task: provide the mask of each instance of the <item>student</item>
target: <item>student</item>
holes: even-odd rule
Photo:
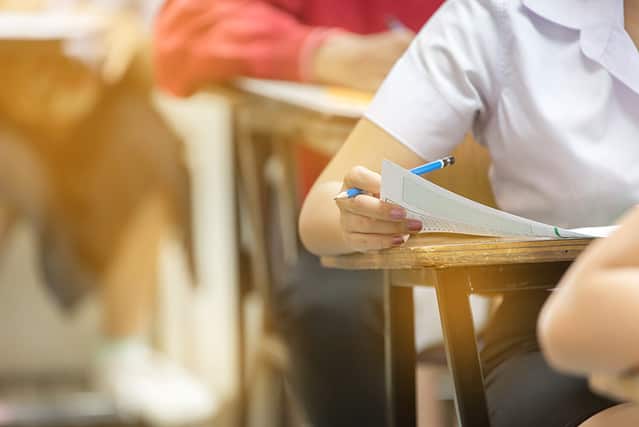
[[[635,173],[639,150],[639,52],[639,0],[548,1],[450,0],[435,14],[385,80],[367,114],[320,177],[307,198],[300,219],[301,238],[309,250],[317,254],[339,254],[401,246],[422,224],[406,219],[405,209],[379,201],[381,160],[387,158],[408,168],[447,155],[469,130],[490,150],[492,161],[491,180],[498,205],[506,211],[559,226],[605,225],[613,222],[622,212],[639,201],[639,175]],[[549,368],[540,354],[535,332],[537,316],[548,293],[533,291],[506,296],[488,328],[482,354],[492,426],[577,426],[616,403],[591,393],[585,380],[559,375]],[[372,194],[334,201],[335,194],[348,187],[358,187]]]
[[[104,11],[94,2],[61,0],[44,2],[0,1],[0,11],[10,14],[20,11],[63,15],[76,8],[106,16],[108,37],[98,31],[74,36],[59,43],[43,42],[3,41],[0,53],[0,200],[2,207],[30,222],[37,240],[40,277],[50,291],[51,296],[64,310],[71,311],[87,293],[94,292],[101,306],[100,338],[90,372],[93,390],[107,397],[123,412],[152,424],[179,425],[200,422],[211,416],[216,408],[214,396],[202,381],[193,375],[178,361],[154,349],[148,337],[153,320],[158,260],[164,239],[174,234],[190,247],[189,177],[184,162],[181,143],[154,109],[150,101],[151,84],[143,56],[143,29],[137,9],[129,9],[120,2],[103,2]],[[71,54],[77,54],[96,68],[91,67]]]
[[[576,261],[545,305],[539,319],[539,338],[546,357],[553,367],[570,374],[587,375],[605,379],[593,381],[598,385],[604,385],[608,393],[625,397],[624,383],[629,383],[637,390],[636,372],[639,361],[639,336],[637,332],[637,314],[639,310],[639,265],[638,261],[639,247],[639,208],[635,207],[621,224],[621,228],[610,237],[593,243],[583,255]],[[639,407],[627,404],[592,419],[592,426],[635,426],[639,421]],[[614,382],[605,377],[619,377],[619,387],[607,390]],[[632,398],[637,399],[639,394],[635,394]]]
[[[408,46],[414,35],[443,1],[381,0],[373,2],[369,0],[169,0],[164,6],[156,23],[155,52],[156,78],[162,88],[178,96],[186,96],[212,83],[219,83],[238,76],[243,76],[338,85],[369,91],[375,90],[398,58]],[[298,264],[285,274],[273,268],[282,280],[276,280],[273,301],[277,328],[286,342],[291,358],[291,382],[312,425],[319,427],[356,426],[386,426],[384,407],[383,331],[381,274],[374,272],[344,272],[322,268],[316,257],[302,250]],[[300,186],[304,195],[328,162],[326,157],[305,149],[298,154]],[[400,20],[406,28],[398,28]]]

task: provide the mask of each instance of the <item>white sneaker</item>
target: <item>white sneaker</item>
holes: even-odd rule
[[[179,365],[141,343],[127,343],[99,354],[94,370],[94,383],[96,390],[110,396],[119,410],[126,414],[139,417],[152,425],[171,426],[201,422],[212,416],[217,408],[216,400],[210,391]]]

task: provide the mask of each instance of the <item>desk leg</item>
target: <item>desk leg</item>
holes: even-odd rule
[[[463,272],[452,270],[437,272],[436,289],[448,362],[453,377],[455,388],[457,413],[462,427],[490,427],[482,370],[476,340],[469,298],[470,291],[467,277]]]
[[[250,249],[252,274],[253,283],[264,300],[265,307],[269,308],[270,286],[270,270],[266,237],[266,228],[265,205],[263,200],[264,186],[262,176],[264,166],[263,161],[258,155],[250,123],[250,111],[239,109],[236,114],[237,126],[237,150],[236,154],[240,180],[245,197],[253,241]]]
[[[416,427],[415,379],[416,357],[415,353],[413,289],[409,287],[392,286],[390,279],[390,273],[386,273],[385,294],[385,316],[386,322],[385,329],[387,408],[388,426],[393,427]]]

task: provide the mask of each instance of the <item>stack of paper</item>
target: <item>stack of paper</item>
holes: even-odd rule
[[[451,192],[428,181],[389,161],[383,161],[381,199],[403,206],[409,212],[409,217],[419,219],[423,222],[423,232],[438,232],[490,236],[520,236],[534,238],[576,238],[605,237],[617,227],[595,227],[570,230],[534,221],[498,210],[473,201]]]

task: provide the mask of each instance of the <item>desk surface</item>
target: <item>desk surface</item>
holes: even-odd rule
[[[243,91],[252,94],[284,104],[328,116],[355,119],[362,117],[374,95],[349,89],[281,81],[245,78],[241,78],[234,81],[234,86]]]
[[[425,268],[440,269],[465,266],[479,266],[571,261],[575,259],[592,240],[588,239],[572,239],[550,240],[545,239],[527,240],[520,238],[505,238],[468,236],[433,233],[414,236],[403,247],[370,253],[323,257],[321,262],[328,267],[346,269],[408,269]]]

